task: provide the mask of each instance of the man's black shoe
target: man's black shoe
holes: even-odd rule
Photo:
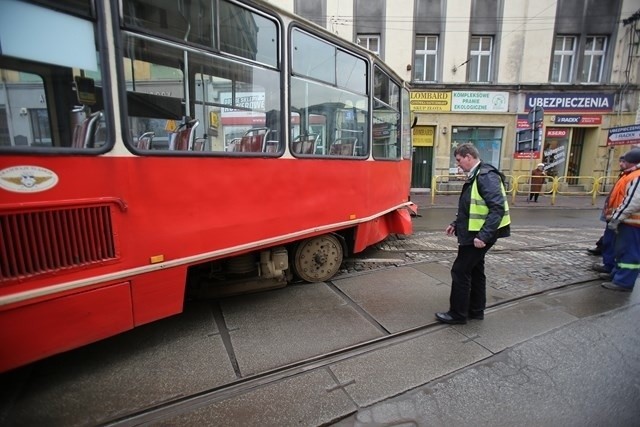
[[[435,314],[435,316],[437,320],[443,323],[450,324],[466,324],[467,322],[465,318],[460,319],[452,317],[448,312],[439,312]]]
[[[470,319],[483,320],[484,318],[484,312],[482,311],[472,312],[470,311],[468,315],[469,320]]]
[[[598,247],[593,247],[595,248],[591,248],[587,249],[587,252],[592,255],[597,256],[603,255],[602,254],[602,250]]]

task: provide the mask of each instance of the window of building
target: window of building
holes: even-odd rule
[[[414,71],[414,81],[434,82],[437,81],[436,69],[437,65],[438,41],[438,36],[434,35],[423,35],[421,36],[416,36],[415,44]]]
[[[490,36],[472,36],[470,44],[469,59],[469,74],[468,78],[469,82],[489,82],[491,75],[491,66],[493,43],[493,38]]]
[[[582,70],[581,81],[585,83],[597,83],[601,82],[607,44],[607,38],[603,36],[587,36],[585,46]]]
[[[472,143],[478,150],[482,161],[490,164],[499,169],[500,167],[500,157],[503,134],[503,128],[487,127],[469,127],[453,126],[452,133],[450,168],[457,169],[457,164],[453,154],[456,147],[461,144],[466,143]]]
[[[551,74],[551,82],[562,83],[567,83],[571,82],[575,57],[576,36],[557,36],[555,40],[554,53]]]
[[[357,39],[357,44],[362,47],[369,50],[375,54],[379,56],[380,54],[380,36],[378,35],[358,34]]]

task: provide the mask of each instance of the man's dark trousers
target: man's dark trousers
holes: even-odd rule
[[[486,305],[486,279],[484,269],[485,254],[492,247],[493,243],[489,243],[483,248],[477,248],[472,245],[462,245],[458,247],[458,254],[451,269],[452,283],[452,289],[450,297],[450,314],[455,318],[467,318],[469,313],[482,313]]]

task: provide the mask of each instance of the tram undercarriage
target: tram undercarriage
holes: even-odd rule
[[[337,234],[326,234],[308,238],[290,245],[271,248],[240,255],[222,260],[213,261],[191,267],[188,272],[187,287],[188,296],[196,298],[209,298],[229,296],[280,288],[299,280],[306,282],[322,282],[328,280],[338,272],[342,263],[347,247],[344,237]]]

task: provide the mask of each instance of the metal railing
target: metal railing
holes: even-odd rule
[[[596,203],[597,196],[608,194],[618,178],[617,176],[605,176],[596,178],[592,176],[562,176],[556,177],[546,176],[540,194],[551,196],[551,204],[555,205],[557,196],[590,196],[592,206]],[[459,194],[466,179],[466,175],[436,175],[432,177],[431,202],[434,203],[436,195],[448,195]],[[505,190],[507,195],[511,195],[511,199],[514,203],[517,195],[529,194],[531,189],[531,181],[532,175],[521,175],[517,176],[505,175]]]

